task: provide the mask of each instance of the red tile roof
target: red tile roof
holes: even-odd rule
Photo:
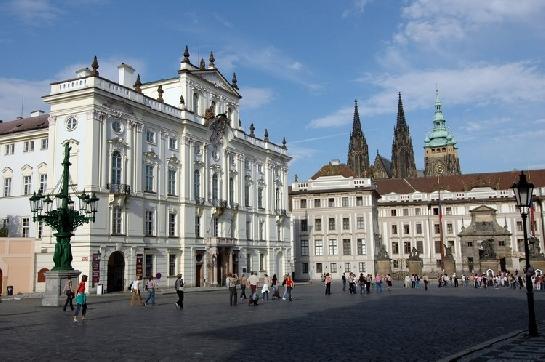
[[[10,134],[15,133],[32,130],[42,129],[48,127],[48,120],[49,114],[43,114],[39,116],[24,118],[2,123],[0,123],[0,135]]]
[[[318,172],[311,177],[312,181],[316,179],[323,176],[328,176],[341,175],[346,178],[355,177],[354,173],[350,167],[344,164],[338,164],[334,165],[332,164],[328,164],[323,166]]]
[[[513,183],[517,181],[520,171],[506,171],[508,172],[480,173],[460,175],[454,175],[435,177],[424,177],[400,179],[379,179],[375,180],[380,195],[392,193],[407,194],[412,193],[417,191],[426,193],[430,193],[440,189],[455,192],[461,192],[468,191],[474,188],[483,187],[489,187],[493,189],[500,190],[510,189]],[[528,181],[534,183],[535,187],[545,187],[545,169],[539,170],[531,170],[525,171],[528,177]]]

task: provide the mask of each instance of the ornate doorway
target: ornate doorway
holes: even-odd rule
[[[200,287],[202,286],[203,274],[203,253],[204,252],[200,251],[196,253],[195,260],[195,285],[196,287]]]
[[[108,261],[107,284],[107,292],[116,292],[124,290],[124,256],[122,252],[116,251],[111,254]]]

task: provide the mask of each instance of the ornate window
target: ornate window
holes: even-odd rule
[[[148,192],[153,192],[154,190],[154,165],[149,164],[145,164],[145,191]]]
[[[194,94],[193,92],[193,112],[198,115],[199,113],[199,95],[196,91]]]
[[[40,184],[39,191],[42,193],[44,193],[47,188],[47,174],[40,174]]]
[[[323,254],[323,241],[320,239],[316,240],[315,241],[315,255],[318,256],[322,256]]]
[[[168,186],[167,194],[170,195],[176,195],[176,170],[174,169],[169,169],[168,172],[167,186]]]
[[[112,233],[113,235],[117,235],[122,234],[122,212],[121,208],[116,206],[112,210]]]
[[[194,171],[194,197],[196,201],[199,199],[200,195],[200,169],[199,171],[198,169]]]
[[[11,196],[11,190],[12,178],[10,177],[6,178],[4,178],[4,194],[3,192],[4,197],[8,197]]]
[[[31,188],[32,184],[31,177],[30,175],[28,176],[23,176],[23,177],[24,195],[28,195],[31,194]]]
[[[121,184],[122,164],[122,159],[121,155],[119,151],[115,151],[112,153],[111,160],[111,184],[113,185],[117,185]]]
[[[145,213],[145,235],[148,236],[153,236],[154,234],[154,211],[152,210],[146,210]]]
[[[215,201],[219,199],[219,181],[217,173],[214,173],[212,177],[212,200]]]
[[[169,237],[173,237],[176,236],[176,213],[171,212],[169,213],[168,224],[168,235]]]

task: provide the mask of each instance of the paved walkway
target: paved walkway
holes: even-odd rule
[[[458,361],[462,362],[471,361],[477,361],[481,362],[490,361],[545,361],[545,323],[541,323],[538,328],[541,332],[538,337],[529,337],[527,331],[515,331],[506,335],[495,338],[445,358],[441,361]]]
[[[429,290],[396,288],[390,293],[363,295],[350,295],[340,290],[339,282],[333,285],[333,295],[325,297],[322,285],[298,285],[294,290],[294,302],[270,301],[253,308],[245,304],[229,307],[227,290],[186,294],[184,311],[177,310],[174,305],[176,295],[158,295],[156,307],[129,307],[127,295],[89,297],[88,319],[84,322],[73,323],[70,312],[63,313],[61,309],[41,307],[39,298],[0,303],[0,340],[5,348],[0,349],[0,361],[37,359],[42,360],[200,360],[224,361],[255,360],[263,361],[390,360],[435,360],[447,357],[498,336],[526,328],[526,301],[524,292],[505,289],[476,290],[472,288],[433,288]],[[545,320],[545,293],[536,293],[536,312],[539,320]]]

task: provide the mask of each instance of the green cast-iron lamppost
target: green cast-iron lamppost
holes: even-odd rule
[[[518,182],[513,184],[512,188],[516,198],[516,206],[520,208],[521,215],[523,222],[523,230],[525,253],[525,272],[526,280],[527,298],[529,322],[529,336],[537,336],[538,334],[534,305],[534,299],[533,286],[531,278],[534,272],[530,265],[529,239],[528,241],[526,222],[529,210],[532,206],[532,198],[534,186],[533,183],[528,183],[526,179],[526,175],[521,171]]]
[[[53,259],[55,265],[52,271],[69,271],[74,269],[71,264],[72,258],[70,240],[74,230],[81,225],[90,221],[94,222],[97,209],[97,203],[98,199],[94,193],[88,194],[84,191],[77,196],[79,200],[79,210],[74,210],[74,202],[69,193],[69,165],[70,167],[69,156],[70,148],[68,142],[65,145],[65,153],[63,163],[62,183],[59,194],[54,194],[42,195],[41,190],[30,197],[30,203],[34,221],[42,222],[49,226],[56,231],[55,235],[57,240]],[[56,199],[56,209],[52,209],[53,199]]]

